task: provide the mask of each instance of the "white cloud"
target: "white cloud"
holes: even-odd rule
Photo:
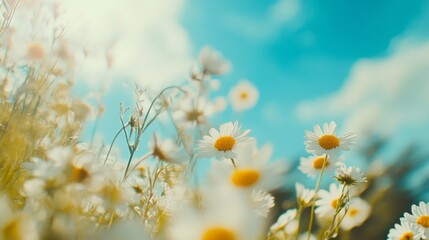
[[[231,16],[226,19],[228,26],[240,31],[245,35],[254,39],[263,40],[269,39],[275,36],[280,30],[285,29],[293,30],[302,25],[302,5],[300,0],[277,0],[277,2],[270,6],[264,15],[260,18],[240,16]]]
[[[317,100],[304,102],[298,108],[298,115],[304,119],[319,117],[334,117],[345,116],[346,128],[363,135],[370,132],[381,134],[387,136],[405,129],[420,129],[428,126],[429,118],[429,41],[417,43],[410,40],[404,40],[391,47],[390,54],[384,58],[359,60],[354,65],[343,87],[336,93]]]
[[[154,89],[184,78],[188,73],[191,63],[190,53],[191,47],[187,32],[179,22],[184,0],[162,0],[152,1],[128,0],[25,0],[17,13],[17,29],[30,25],[28,23],[33,13],[38,13],[39,3],[45,6],[44,14],[49,7],[58,6],[59,17],[53,21],[53,25],[64,24],[68,26],[63,38],[70,41],[70,50],[75,57],[77,77],[93,86],[104,84],[112,79],[124,81],[125,79],[138,82],[143,86],[149,86]],[[51,32],[51,28],[44,26],[45,22],[40,21],[38,28]],[[26,16],[28,22],[21,21],[22,16]],[[108,63],[111,59],[112,66],[108,71]],[[31,33],[27,26],[25,32]]]
[[[178,22],[184,1],[180,0],[159,0],[155,1],[123,0],[112,1],[98,0],[66,0],[70,6],[78,6],[82,12],[70,30],[69,36],[77,42],[85,44],[90,54],[90,62],[94,61],[98,70],[96,74],[100,74],[98,80],[101,80],[106,77],[102,68],[96,63],[101,61],[105,63],[105,51],[111,48],[109,53],[112,57],[113,65],[112,73],[117,78],[127,78],[138,82],[143,86],[150,86],[156,88],[175,81],[182,80],[186,75],[191,64],[190,53],[190,43],[186,30]]]
[[[301,5],[300,0],[278,0],[275,4],[270,7],[269,11],[268,20],[270,21],[277,22],[281,24],[283,24],[293,20],[295,18],[296,18],[301,11]]]

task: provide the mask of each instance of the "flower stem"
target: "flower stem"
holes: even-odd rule
[[[297,218],[298,224],[295,236],[296,238],[297,239],[299,235],[300,225],[302,213],[305,207],[304,207],[300,205],[298,211],[297,216],[298,214]]]
[[[326,231],[324,235],[324,239],[330,239],[332,235],[336,234],[338,231],[339,226],[342,221],[346,215],[348,211],[348,205],[347,205],[350,199],[349,195],[350,191],[349,186],[348,188],[345,184],[342,189],[342,193],[339,199],[339,203],[336,208],[334,217],[333,218],[332,223],[328,230]],[[342,209],[346,209],[342,217],[341,215],[338,221],[336,221],[336,220]]]
[[[236,169],[237,167],[235,162],[233,158],[230,158],[234,168]]]
[[[314,216],[315,204],[318,192],[321,182],[325,167],[327,161],[328,155],[325,155],[324,161],[319,176],[316,186],[315,190],[315,194],[312,201],[312,205],[311,210],[309,224],[307,238],[307,240],[309,240],[311,235],[313,220]]]

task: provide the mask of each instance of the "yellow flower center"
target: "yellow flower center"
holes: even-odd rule
[[[167,159],[167,157],[159,146],[155,146],[153,150],[153,151],[152,155],[162,161],[166,161]]]
[[[138,194],[141,194],[145,191],[138,185],[133,185],[132,187],[134,191]]]
[[[230,136],[221,136],[223,137],[219,137],[214,144],[215,149],[216,149],[219,151],[228,151],[232,150],[233,147],[235,143],[236,142],[234,138]]]
[[[314,159],[313,163],[313,167],[316,169],[321,169],[323,166],[324,160],[325,162],[325,157],[318,157]],[[327,160],[326,159],[325,166],[325,167],[329,166],[330,162]]]
[[[359,210],[355,208],[353,208],[348,211],[350,212],[348,212],[351,217],[353,217],[359,213]]]
[[[233,173],[231,177],[231,181],[235,186],[242,187],[248,187],[252,186],[256,183],[257,183],[260,178],[260,173],[258,170],[252,169],[238,169],[233,172]]]
[[[189,121],[195,121],[199,122],[198,121],[203,114],[203,112],[197,110],[193,110],[191,111],[186,113],[186,119]]]
[[[338,198],[339,199],[334,199],[331,203],[331,205],[335,210],[340,202],[340,199]]]
[[[104,198],[108,199],[109,200],[114,204],[115,204],[119,203],[123,201],[123,193],[119,187],[112,184],[106,184],[101,190],[100,195]]]
[[[207,229],[202,236],[201,240],[235,240],[237,239],[233,231],[223,227],[214,227]]]
[[[318,142],[321,147],[326,150],[334,149],[334,148],[338,147],[340,143],[340,139],[337,137],[333,135],[323,135],[323,136],[319,138]]]
[[[72,182],[76,182],[80,183],[82,182],[89,177],[89,173],[85,168],[81,167],[72,166],[71,179]]]
[[[248,97],[248,93],[247,92],[243,92],[240,94],[240,98],[243,100],[247,99]]]
[[[144,176],[146,172],[146,168],[143,166],[138,166],[136,169],[141,176]]]
[[[429,228],[429,216],[425,215],[421,216],[418,218],[416,223],[426,228]]]
[[[29,45],[27,51],[28,56],[35,59],[40,59],[44,57],[45,53],[45,51],[42,45],[38,43],[33,43]]]
[[[406,232],[401,236],[399,240],[412,240],[414,236],[415,235],[411,232],[410,231]]]

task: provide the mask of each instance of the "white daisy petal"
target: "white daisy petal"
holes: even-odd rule
[[[241,131],[238,122],[232,123],[231,121],[220,126],[219,132],[213,128],[209,131],[210,136],[203,136],[203,140],[200,141],[198,145],[198,153],[200,157],[215,157],[220,159],[223,158],[233,158],[237,157],[235,151],[237,146],[251,139],[247,136],[250,131],[251,130]]]
[[[305,137],[307,141],[305,143],[307,152],[320,156],[326,154],[330,156],[338,155],[340,151],[347,151],[353,143],[354,135],[350,133],[342,136],[336,136],[336,124],[332,120],[329,124],[323,124],[323,132],[319,125],[314,125],[314,132],[306,131]]]

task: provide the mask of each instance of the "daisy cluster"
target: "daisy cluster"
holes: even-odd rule
[[[389,240],[412,240],[429,239],[429,204],[427,203],[421,202],[417,205],[412,205],[411,209],[411,213],[404,213],[404,216],[400,220],[400,224],[395,224],[393,228],[389,230],[388,237]]]
[[[92,93],[80,98],[74,97],[72,92],[78,70],[76,63],[85,59],[92,51],[66,39],[67,24],[59,20],[63,11],[57,1],[18,0],[5,0],[0,7],[0,207],[0,239],[142,239],[195,240],[327,239],[343,236],[364,223],[370,215],[371,207],[361,196],[365,189],[366,180],[359,168],[347,166],[342,153],[349,150],[354,141],[354,134],[338,135],[335,122],[326,123],[305,134],[308,156],[301,159],[298,169],[311,180],[316,179],[315,188],[309,188],[303,183],[295,183],[294,208],[286,208],[274,222],[275,191],[283,187],[288,167],[284,161],[272,161],[273,148],[270,144],[260,145],[237,120],[217,125],[212,123],[214,117],[230,106],[236,112],[248,111],[258,103],[259,90],[248,80],[243,80],[231,88],[227,96],[221,96],[215,92],[222,86],[217,78],[231,71],[231,63],[216,50],[207,46],[202,48],[186,80],[178,85],[167,87],[155,93],[137,84],[135,88],[135,106],[129,108],[121,104],[118,119],[120,124],[107,143],[94,134],[90,140],[83,139],[85,125],[90,121],[97,123],[104,111],[101,99],[103,94]],[[412,207],[412,214],[407,213],[389,234],[389,239],[413,239],[428,238],[429,212],[427,204]],[[107,50],[99,54],[105,56],[103,64],[109,69],[114,67],[115,54]],[[335,174],[327,188],[322,179],[325,174]],[[207,172],[197,172],[197,166],[208,165]]]
[[[354,135],[350,133],[342,135],[336,133],[336,122],[324,123],[323,128],[317,124],[314,128],[314,131],[307,131],[305,137],[307,141],[305,143],[306,149],[310,156],[301,158],[300,164],[297,168],[311,179],[318,178],[315,189],[307,189],[302,183],[296,183],[297,208],[293,208],[288,210],[280,216],[275,224],[271,226],[269,235],[270,239],[306,239],[317,238],[312,232],[314,214],[316,217],[319,228],[319,238],[324,239],[336,238],[340,230],[344,236],[351,230],[363,224],[369,216],[371,211],[371,205],[359,197],[366,180],[359,168],[351,167],[347,167],[341,154],[344,151],[349,150],[354,140]],[[322,180],[323,174],[331,174],[335,172],[334,178],[337,183],[331,183],[326,190],[320,188]],[[310,207],[310,217],[307,231],[301,232],[300,226],[303,212]]]

